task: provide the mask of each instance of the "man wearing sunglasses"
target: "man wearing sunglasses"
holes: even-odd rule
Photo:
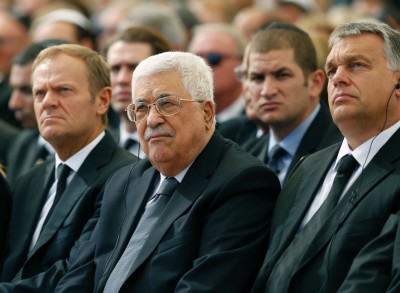
[[[147,157],[136,164],[121,169],[105,184],[99,222],[90,240],[82,244],[70,273],[60,282],[55,292],[249,292],[267,247],[268,228],[275,201],[280,188],[278,179],[264,164],[244,151],[237,145],[219,135],[215,130],[212,71],[201,58],[191,53],[179,52],[166,52],[146,58],[135,68],[132,81],[133,103],[127,108],[128,117],[136,123],[140,140]]]
[[[235,76],[234,69],[241,64],[242,58],[246,44],[245,38],[231,26],[226,24],[205,24],[194,27],[192,39],[188,47],[188,51],[202,57],[213,70],[214,82],[214,94],[216,106],[216,119],[220,123],[243,114],[244,108],[244,103],[241,98],[242,90],[242,86]]]

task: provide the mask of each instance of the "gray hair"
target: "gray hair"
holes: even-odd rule
[[[356,22],[352,23],[347,23],[340,26],[335,29],[330,36],[329,41],[329,47],[331,48],[338,42],[342,39],[347,37],[360,35],[363,34],[374,34],[378,36],[383,40],[384,48],[383,50],[384,56],[387,61],[388,69],[393,71],[400,70],[400,33],[392,28],[388,25],[384,23],[372,22]]]
[[[235,41],[237,48],[237,54],[243,57],[244,51],[248,42],[246,40],[242,33],[235,28],[230,24],[220,23],[205,23],[207,24],[202,24],[198,25],[193,28],[193,34],[192,39],[197,35],[210,32],[218,32],[223,33],[229,36]]]
[[[210,100],[214,105],[213,88],[213,75],[212,70],[205,62],[202,58],[191,53],[183,52],[166,52],[160,54],[154,55],[147,58],[139,63],[134,72],[132,78],[132,87],[133,89],[138,79],[145,76],[150,76],[158,73],[176,71],[181,75],[184,88],[191,96],[195,100],[199,101]],[[134,98],[134,90],[132,94]]]

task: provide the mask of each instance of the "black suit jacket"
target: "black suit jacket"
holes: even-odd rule
[[[69,265],[69,258],[74,254],[75,248],[79,242],[89,238],[95,225],[95,213],[99,212],[101,201],[101,191],[110,175],[119,168],[135,161],[136,157],[118,147],[112,137],[107,133],[96,147],[92,150],[70,182],[42,231],[30,256],[27,256],[28,250],[38,219],[47,196],[46,187],[54,174],[54,161],[50,160],[39,165],[20,178],[15,187],[12,214],[9,228],[8,255],[2,268],[1,281],[11,282],[18,272],[22,269],[21,280],[15,280],[11,285],[0,284],[0,291],[9,288],[13,288],[14,292],[24,292],[33,288],[38,292],[52,292],[57,282],[67,270]]]
[[[257,125],[253,121],[249,120],[245,114],[239,116],[226,121],[222,123],[217,123],[217,129],[222,136],[226,138],[230,139],[240,145],[244,145],[247,141],[252,140],[256,138],[257,130]]]
[[[325,105],[321,104],[320,110],[311,124],[305,133],[292,160],[287,173],[287,177],[302,157],[313,153],[326,147],[336,143],[344,138],[333,122],[329,111]],[[269,138],[270,134],[267,134],[251,142],[250,140],[244,147],[244,149],[264,162],[267,161],[268,154]]]
[[[10,148],[10,146],[17,136],[19,132],[19,130],[6,122],[5,121],[0,119],[0,163],[4,165],[5,166],[7,165],[7,161],[6,157],[8,152]]]
[[[12,194],[11,189],[8,183],[4,177],[0,173],[0,266],[3,260],[6,241],[7,231],[10,218],[12,201]]]
[[[379,234],[390,215],[399,211],[400,203],[400,130],[399,129],[379,151],[346,193],[326,222],[320,229],[308,248],[294,274],[288,281],[291,292],[336,292],[346,276],[356,256],[365,245]],[[264,292],[269,275],[282,254],[293,240],[300,225],[340,148],[340,144],[336,144],[309,156],[302,161],[287,180],[278,199],[273,218],[271,229],[270,245],[262,268],[257,278],[253,292]]]
[[[7,168],[7,174],[10,184],[13,185],[15,184],[19,177],[25,173],[33,167],[35,163],[38,150],[38,145],[39,131],[36,129],[25,129],[20,132],[12,144],[7,154],[6,159],[8,163]]]
[[[186,175],[169,201],[156,227],[151,233],[138,257],[130,269],[128,278],[119,292],[245,292],[249,291],[262,261],[262,257],[266,250],[271,215],[280,186],[276,176],[255,158],[247,154],[235,144],[215,133],[203,151],[190,167]],[[90,241],[83,245],[74,267],[58,285],[56,292],[102,292],[110,274],[121,256],[138,222],[149,193],[153,191],[153,182],[158,173],[147,159],[142,159],[135,168],[129,167],[123,168],[112,177],[105,187],[101,216]]]

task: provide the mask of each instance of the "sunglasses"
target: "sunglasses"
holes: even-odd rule
[[[208,54],[201,55],[203,54],[197,54],[201,57],[211,66],[218,66],[223,60],[228,59],[236,59],[240,60],[242,58],[239,56],[232,56],[224,55],[217,53],[208,53]]]

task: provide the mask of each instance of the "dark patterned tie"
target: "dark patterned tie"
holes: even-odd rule
[[[131,267],[148,237],[152,229],[156,224],[166,205],[177,187],[179,183],[174,177],[167,177],[162,183],[157,193],[152,197],[150,199],[147,204],[144,212],[125,250],[107,281],[104,291],[106,293],[111,293],[118,292],[125,280]]]
[[[267,165],[275,174],[279,175],[281,171],[281,160],[283,156],[288,152],[284,149],[278,144],[276,144],[272,149],[268,157],[268,160]]]

